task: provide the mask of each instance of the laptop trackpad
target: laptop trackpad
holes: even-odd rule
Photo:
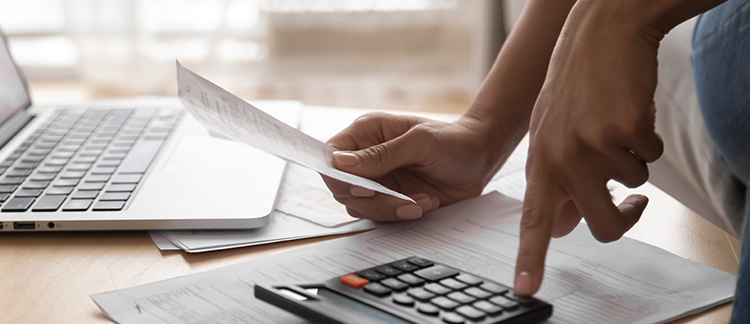
[[[209,137],[204,133],[183,133],[175,147],[172,151],[162,171],[170,173],[178,173],[193,172],[201,170],[205,171],[208,170],[212,173],[222,173],[228,171],[238,171],[243,170],[247,171],[247,167],[255,167],[258,163],[259,154],[266,155],[266,154],[248,145],[237,142]]]

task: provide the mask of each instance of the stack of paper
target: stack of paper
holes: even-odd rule
[[[440,210],[420,220],[386,225],[366,233],[308,246],[219,269],[132,288],[90,296],[110,319],[122,323],[305,323],[302,319],[254,298],[253,287],[256,282],[316,282],[413,255],[426,257],[512,286],[522,203],[494,192]],[[605,245],[596,241],[583,225],[564,238],[553,240],[548,252],[544,283],[537,297],[551,303],[555,309],[550,323],[647,323],[664,322],[692,314],[733,299],[736,276],[682,258],[650,245],[627,238]]]

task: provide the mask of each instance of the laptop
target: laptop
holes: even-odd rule
[[[151,230],[156,229],[246,229],[265,226],[273,209],[286,164],[284,160],[243,144],[211,137],[205,129],[185,111],[177,100],[98,103],[67,106],[32,106],[25,78],[9,54],[6,37],[0,33],[0,176],[0,232],[23,231]],[[291,125],[296,125],[301,111],[302,103],[291,101],[270,101],[255,103]]]

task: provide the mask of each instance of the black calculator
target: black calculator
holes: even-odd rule
[[[481,324],[488,323],[540,323],[552,315],[552,305],[535,298],[517,297],[509,287],[449,266],[418,257],[412,257],[366,269],[322,282],[311,284],[292,284],[256,285],[254,291],[255,297],[316,323],[444,323],[454,324],[469,323]]]

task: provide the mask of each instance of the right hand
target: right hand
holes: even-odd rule
[[[360,117],[348,127],[330,139],[327,143],[339,150],[332,155],[333,165],[340,170],[374,180],[392,189],[410,196],[417,204],[329,178],[324,176],[324,180],[337,201],[345,205],[349,214],[355,217],[385,222],[416,219],[441,205],[448,205],[480,194],[500,166],[499,156],[507,157],[510,152],[503,155],[490,148],[482,124],[479,120],[465,116],[452,124],[414,116],[392,115],[381,113],[372,113]]]

